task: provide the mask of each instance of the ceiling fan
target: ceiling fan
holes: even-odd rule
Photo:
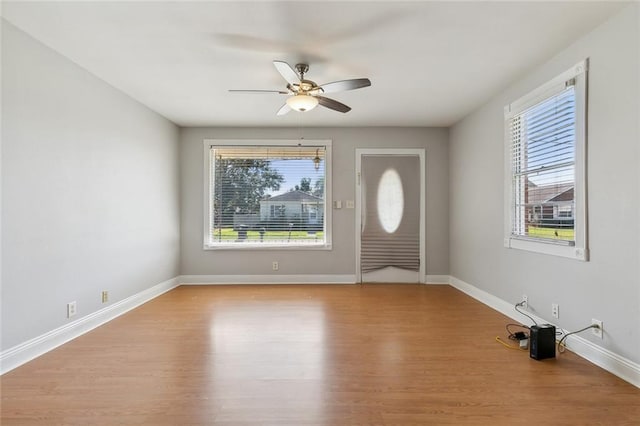
[[[346,113],[350,111],[350,107],[333,99],[321,96],[323,94],[356,89],[370,86],[372,82],[367,78],[342,80],[319,85],[312,81],[304,78],[309,69],[308,64],[300,63],[295,65],[295,69],[285,62],[276,60],[273,63],[275,67],[287,82],[286,90],[229,90],[230,92],[239,93],[257,93],[261,94],[272,93],[290,95],[284,104],[277,113],[278,116],[284,115],[293,110],[301,112],[309,111],[319,105],[339,112]]]

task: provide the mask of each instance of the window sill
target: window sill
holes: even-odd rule
[[[504,241],[504,246],[507,248],[522,250],[561,257],[569,258],[582,261],[588,261],[588,250],[582,247],[572,245],[558,244],[551,242],[545,242],[512,238],[507,237]]]
[[[294,250],[298,251],[317,250],[332,250],[332,246],[330,243],[318,244],[293,244],[287,245],[279,244],[257,243],[231,243],[227,244],[205,244],[202,249],[206,251],[213,250],[227,250],[231,251],[240,250]]]

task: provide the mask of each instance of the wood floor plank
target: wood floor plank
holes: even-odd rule
[[[495,342],[498,335],[507,341],[503,325],[513,321],[448,286],[386,285],[181,286],[49,353],[2,376],[2,425],[353,425],[395,425],[399,424],[446,425],[558,424],[571,425],[640,425],[640,390],[571,353],[542,361],[531,360],[526,351],[510,350]]]

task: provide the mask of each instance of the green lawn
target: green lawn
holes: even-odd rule
[[[529,226],[528,231],[528,235],[532,237],[536,237],[554,239],[574,241],[574,229],[554,228],[545,228]]]
[[[317,231],[312,234],[306,231],[294,230],[289,233],[289,231],[265,231],[263,238],[265,240],[286,240],[290,238],[298,240],[314,240],[323,238],[323,231]],[[220,239],[229,241],[238,239],[238,231],[233,230],[233,228],[224,228],[220,229],[216,228],[212,234],[214,241]],[[260,231],[249,230],[247,233],[247,240],[260,241]]]

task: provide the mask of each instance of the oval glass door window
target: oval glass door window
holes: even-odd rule
[[[398,172],[394,169],[388,169],[382,175],[378,186],[377,199],[377,207],[379,220],[384,230],[388,233],[394,233],[398,228],[402,219],[404,207],[404,198],[402,182]]]

